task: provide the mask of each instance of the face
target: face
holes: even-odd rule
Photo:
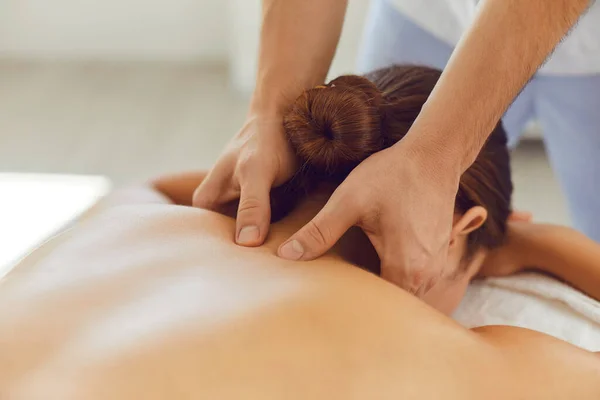
[[[423,301],[430,305],[439,311],[447,315],[451,315],[458,306],[464,296],[470,280],[466,273],[456,278],[450,278],[443,280],[437,284],[423,297]]]

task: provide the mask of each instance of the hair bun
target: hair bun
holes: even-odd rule
[[[381,93],[373,83],[364,77],[356,76],[342,76],[330,82],[326,87],[309,89],[300,95],[284,118],[284,127],[288,138],[297,155],[305,166],[320,174],[331,176],[346,174],[366,158],[383,147],[383,139],[381,135],[381,119],[379,107],[382,100]]]

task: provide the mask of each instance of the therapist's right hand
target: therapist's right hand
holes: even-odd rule
[[[193,197],[193,205],[204,209],[218,210],[227,203],[240,198],[236,222],[236,243],[245,246],[259,246],[265,241],[270,224],[270,191],[272,187],[280,185],[291,178],[296,169],[296,159],[283,131],[282,116],[277,114],[259,113],[251,113],[242,128],[231,140],[206,178],[196,190]]]

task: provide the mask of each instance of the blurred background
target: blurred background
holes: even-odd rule
[[[241,127],[254,81],[261,9],[260,0],[4,0],[0,5],[0,269],[90,205],[111,187],[140,181],[159,174],[210,167],[227,141]],[[546,158],[537,130],[533,127],[514,155],[515,207],[534,212],[535,219],[568,224],[564,201]],[[369,0],[351,0],[342,38],[330,76],[353,72],[363,24],[368,10]]]

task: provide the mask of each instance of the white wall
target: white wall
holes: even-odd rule
[[[9,56],[22,58],[97,59],[117,60],[122,59],[192,60],[199,59],[208,61],[223,60],[227,54],[227,0],[2,0],[0,4],[0,56]]]
[[[348,73],[355,73],[356,63],[364,26],[369,6],[371,0],[349,0],[349,4],[342,34],[336,55],[333,61],[329,76],[334,77]]]
[[[230,67],[232,86],[243,92],[251,92],[254,83],[261,13],[261,0],[2,0],[0,4],[0,57],[68,59],[73,60],[106,60],[110,61],[133,60],[228,62]],[[351,0],[342,37],[332,68],[332,76],[353,71],[361,32],[369,0]]]
[[[231,86],[241,92],[248,94],[253,90],[257,67],[257,58],[261,20],[261,0],[229,0],[229,23],[228,28],[230,33],[228,58]]]

